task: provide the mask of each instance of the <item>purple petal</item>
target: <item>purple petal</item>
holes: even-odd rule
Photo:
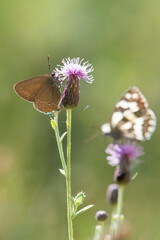
[[[80,62],[80,58],[72,58],[74,59],[67,58],[69,59],[64,59],[62,60],[63,66],[58,65],[59,69],[57,67],[56,69],[56,73],[60,76],[61,80],[65,80],[67,77],[72,78],[81,79],[87,81],[88,83],[92,83],[93,81],[93,76],[88,74],[90,73],[94,70],[92,65],[87,62],[83,62],[83,58]]]

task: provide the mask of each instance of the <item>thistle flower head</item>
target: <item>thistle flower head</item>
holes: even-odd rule
[[[80,58],[74,58],[72,59],[68,58],[62,60],[63,66],[59,66],[59,68],[56,68],[56,74],[59,75],[60,80],[63,81],[67,78],[66,86],[65,87],[62,96],[62,105],[66,108],[72,109],[76,107],[77,107],[79,100],[79,81],[80,79],[84,80],[89,83],[92,83],[93,81],[93,76],[89,74],[93,71],[93,69],[92,65],[87,62],[83,62],[83,58],[80,62]]]
[[[92,75],[88,75],[94,70],[92,65],[87,62],[84,62],[84,59],[80,60],[80,58],[76,58],[70,59],[71,58],[67,58],[62,60],[63,66],[58,65],[59,69],[57,68],[56,67],[56,71],[60,77],[60,78],[63,82],[66,78],[70,78],[81,79],[87,81],[88,83],[92,83],[93,81],[93,77]]]
[[[130,163],[135,160],[140,156],[144,155],[143,148],[135,143],[129,143],[128,141],[128,143],[117,145],[119,144],[111,144],[107,147],[106,152],[107,153],[111,155],[106,157],[109,163],[109,165],[113,166],[117,166],[122,161],[126,161]]]

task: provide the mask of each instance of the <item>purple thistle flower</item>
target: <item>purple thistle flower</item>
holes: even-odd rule
[[[120,184],[128,184],[131,178],[131,164],[132,162],[137,160],[138,157],[143,155],[144,154],[143,149],[142,147],[136,144],[136,142],[131,143],[127,142],[128,143],[120,144],[111,144],[107,147],[106,152],[107,153],[111,155],[106,157],[109,163],[109,165],[113,166],[117,166],[116,167],[114,174],[114,181]]]
[[[135,143],[129,143],[128,141],[128,143],[117,145],[119,144],[111,144],[107,147],[106,152],[107,153],[111,155],[106,157],[108,158],[106,158],[111,166],[117,166],[122,161],[128,161],[126,162],[130,163],[135,160],[140,156],[144,155],[143,148]]]
[[[58,65],[58,67],[61,69],[56,68],[56,72],[60,77],[60,78],[63,82],[67,77],[70,78],[81,79],[87,81],[88,83],[92,83],[93,81],[94,80],[92,75],[87,75],[90,73],[94,70],[92,65],[87,62],[83,62],[84,59],[80,60],[80,58],[76,58],[70,59],[71,58],[67,58],[62,60],[63,66]]]
[[[79,81],[80,79],[84,80],[89,83],[92,83],[93,81],[93,76],[88,74],[93,71],[93,69],[92,65],[87,62],[83,62],[83,58],[80,62],[80,58],[72,58],[74,59],[67,58],[69,59],[64,59],[62,60],[63,66],[59,66],[60,69],[56,68],[56,74],[59,75],[61,81],[64,81],[67,77],[67,82],[62,95],[62,101],[61,99],[62,105],[66,108],[72,109],[76,107],[77,107],[79,100]]]

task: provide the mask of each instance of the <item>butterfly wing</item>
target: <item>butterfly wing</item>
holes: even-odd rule
[[[15,84],[14,89],[17,94],[18,95],[22,98],[30,102],[32,102],[36,109],[45,113],[51,112],[54,110],[58,110],[59,108],[59,104],[61,96],[60,89],[60,88],[57,82],[57,79],[52,76],[45,74],[47,75],[43,75],[19,82],[20,83]]]
[[[112,130],[113,136],[117,136],[120,138],[129,138],[135,140],[143,141],[149,139],[150,139],[151,136],[155,129],[156,123],[156,119],[155,115],[152,110],[148,108],[148,104],[147,101],[143,95],[138,88],[134,87],[132,87],[124,94],[120,100],[116,105],[115,109],[112,114],[110,122],[110,125]]]
[[[18,95],[22,98],[28,101],[33,102],[34,102],[35,98],[35,97],[39,91],[46,82],[46,80],[51,78],[51,76],[46,74],[47,75],[36,76],[38,77],[31,78],[27,80],[22,81],[14,85],[14,89],[17,94]]]
[[[59,87],[55,81],[48,79],[48,80],[44,86],[40,90],[36,96],[35,99],[33,106],[40,111],[47,113],[54,111],[60,110],[59,109],[59,105],[61,97],[61,93]]]

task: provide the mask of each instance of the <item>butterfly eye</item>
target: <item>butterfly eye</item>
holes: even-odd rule
[[[55,77],[55,72],[52,72],[51,75],[53,77]]]

